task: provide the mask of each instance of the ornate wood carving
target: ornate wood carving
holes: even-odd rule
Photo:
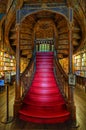
[[[52,0],[54,1],[50,0],[40,0],[42,1],[36,0],[25,0],[23,1],[29,4],[35,3],[33,4],[40,3],[66,3],[66,0]]]

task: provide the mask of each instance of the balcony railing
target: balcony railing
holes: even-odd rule
[[[59,6],[65,6],[66,4],[67,3],[62,3],[52,2],[54,3],[48,2],[50,3],[43,2],[29,3],[30,2],[26,3],[25,2],[24,7],[28,7],[32,9],[35,9],[36,7],[36,9],[41,7],[42,8],[51,8]]]

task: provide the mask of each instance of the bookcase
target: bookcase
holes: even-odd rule
[[[10,72],[12,76],[13,74],[14,76],[16,69],[16,64],[15,57],[13,55],[9,55],[6,51],[5,53],[4,50],[0,50],[0,78],[4,77],[5,72]]]
[[[86,78],[86,51],[81,51],[83,52],[80,52],[74,55],[73,58],[73,74],[74,72],[77,76],[84,77]],[[59,60],[62,67],[67,74],[68,74],[68,58],[63,58],[65,59],[61,59]]]
[[[4,51],[0,51],[0,77],[1,79],[4,75]]]
[[[75,74],[82,77],[86,77],[86,51],[84,51],[79,53],[75,55],[74,56],[74,70]]]

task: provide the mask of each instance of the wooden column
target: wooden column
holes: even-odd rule
[[[73,25],[70,21],[69,26],[69,73],[73,73],[73,65],[72,61],[73,51],[73,45],[72,34],[72,30],[73,26],[71,25]]]
[[[74,83],[73,67],[73,20],[72,16],[73,18],[71,10],[72,12],[72,10],[70,7],[69,13],[69,81],[68,96],[68,106],[71,113],[72,126],[75,127],[76,127],[76,108],[74,102],[74,87],[76,86],[73,85]],[[73,82],[71,82],[72,80]]]
[[[15,96],[14,109],[14,116],[17,116],[19,110],[21,106],[21,91],[20,78],[20,24],[16,24],[16,81],[15,92]]]

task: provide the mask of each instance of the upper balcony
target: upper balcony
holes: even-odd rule
[[[31,8],[38,8],[36,7],[40,8],[38,7],[44,7],[45,6],[50,8],[51,7],[61,6],[65,6],[67,4],[66,0],[24,0],[24,6],[29,6]]]

